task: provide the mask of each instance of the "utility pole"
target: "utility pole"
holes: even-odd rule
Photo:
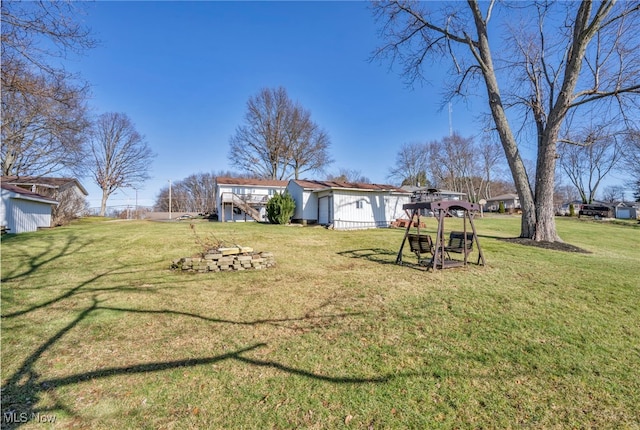
[[[169,218],[171,221],[172,217],[172,197],[171,184],[171,180],[168,180],[169,184]]]

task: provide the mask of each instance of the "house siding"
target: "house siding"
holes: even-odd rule
[[[520,203],[519,199],[517,195],[508,195],[497,196],[487,200],[487,202],[484,206],[483,210],[488,211],[494,211],[494,212],[499,210],[500,202],[503,202],[506,210],[515,209],[520,209]]]
[[[392,194],[385,197],[386,218],[390,223],[397,219],[405,217],[406,215],[403,209],[403,205],[411,202],[411,198],[408,196],[396,195]]]
[[[3,190],[2,195],[2,200],[0,212],[0,223],[6,226],[10,229],[10,233],[19,233],[35,231],[39,228],[51,227],[51,204],[25,200],[10,196],[12,194]]]
[[[313,191],[305,189],[294,181],[290,181],[286,189],[292,197],[296,203],[295,211],[292,220],[296,222],[302,222],[317,223],[319,214],[318,201],[317,199],[313,197]]]
[[[388,193],[347,191],[338,190],[334,190],[334,218],[333,223],[335,229],[360,229],[388,227],[391,221],[399,216],[402,212],[402,204],[410,202],[410,196],[395,196]]]

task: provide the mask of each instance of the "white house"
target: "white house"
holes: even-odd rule
[[[270,198],[277,193],[284,193],[288,181],[221,177],[217,177],[215,191],[217,212],[219,221],[266,221],[266,204]]]
[[[483,206],[485,211],[490,211],[497,212],[499,209],[501,201],[504,205],[505,210],[510,212],[515,211],[521,209],[519,198],[517,194],[509,193],[486,199],[487,203]]]
[[[52,206],[57,205],[58,202],[52,199],[12,184],[1,183],[0,226],[8,229],[10,233],[19,233],[35,231],[39,228],[46,228],[51,226],[51,216]]]
[[[286,188],[296,202],[296,208],[292,221],[297,222],[326,225],[332,225],[336,229],[360,229],[382,227],[388,227],[393,220],[404,216],[402,205],[411,201],[411,193],[391,185],[385,185],[329,181],[291,180]]]

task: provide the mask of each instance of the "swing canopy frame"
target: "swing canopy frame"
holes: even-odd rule
[[[416,202],[403,205],[403,209],[409,214],[411,222],[408,223],[396,260],[396,264],[403,264],[403,249],[408,239],[411,249],[418,256],[418,263],[434,270],[456,267],[465,266],[469,263],[469,255],[473,250],[474,243],[478,252],[478,258],[476,264],[484,266],[486,263],[473,220],[474,214],[480,210],[480,205],[464,201],[452,200],[445,200],[432,202]],[[438,224],[435,242],[428,235],[420,234],[420,218],[422,210],[431,211],[437,216]],[[449,240],[445,241],[444,228],[445,218],[461,211],[463,212],[463,231],[450,231]],[[463,260],[451,258],[451,253],[457,253],[463,255]],[[417,234],[409,232],[414,223],[417,227]],[[431,254],[431,258],[421,259],[421,253]],[[416,223],[412,221],[417,218]]]

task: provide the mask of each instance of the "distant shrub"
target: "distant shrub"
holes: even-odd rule
[[[569,216],[571,217],[575,217],[575,208],[573,204],[571,203],[569,206]]]
[[[267,217],[270,223],[275,224],[287,224],[293,215],[295,210],[295,202],[291,195],[286,191],[282,194],[276,194],[268,201],[266,209],[267,211]]]
[[[500,201],[499,203],[499,207],[498,211],[500,214],[504,214],[505,212],[505,205],[503,201]]]

